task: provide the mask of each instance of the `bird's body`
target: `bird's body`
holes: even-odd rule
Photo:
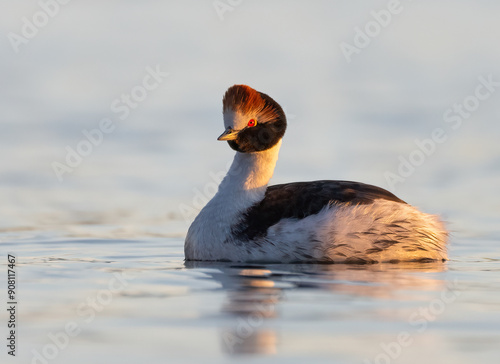
[[[431,260],[446,260],[447,231],[436,216],[425,214],[381,188],[356,182],[330,181],[298,182],[267,187],[273,174],[286,125],[284,113],[277,103],[268,96],[243,85],[235,85],[228,90],[224,98],[224,119],[226,130],[218,139],[228,140],[231,147],[237,151],[234,161],[212,200],[204,207],[190,227],[185,241],[185,255],[187,260],[218,260],[244,262],[325,262],[362,263]]]

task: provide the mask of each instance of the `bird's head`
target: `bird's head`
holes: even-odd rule
[[[266,94],[257,91],[246,85],[234,85],[227,90],[223,98],[223,115],[225,130],[217,139],[227,141],[231,148],[239,152],[246,153],[251,153],[263,151],[272,147],[278,143],[284,135],[286,128],[286,118],[282,109],[279,104]]]

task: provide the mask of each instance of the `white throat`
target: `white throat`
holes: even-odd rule
[[[219,244],[231,235],[231,227],[238,223],[239,219],[246,210],[263,199],[268,184],[273,175],[281,145],[281,139],[276,145],[265,151],[253,153],[236,153],[232,164],[225,177],[220,184],[216,194],[200,212],[190,227],[187,235],[185,249],[187,258],[196,259],[203,251],[204,259],[210,254],[212,244]]]
[[[219,215],[225,222],[234,224],[238,214],[242,213],[247,209],[264,198],[266,189],[269,182],[273,175],[281,145],[281,139],[276,145],[269,149],[261,152],[251,153],[243,153],[237,152],[234,158],[233,162],[226,175],[219,186],[218,192],[202,211],[206,209],[216,210]]]
[[[232,164],[227,174],[219,186],[217,195],[230,193],[248,195],[260,194],[264,191],[273,175],[278,158],[279,151],[281,146],[281,139],[276,145],[269,149],[261,152],[251,153],[243,153],[237,152],[235,156]]]

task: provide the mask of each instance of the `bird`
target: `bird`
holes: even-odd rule
[[[229,87],[223,97],[223,119],[225,130],[217,139],[226,142],[236,153],[226,175],[222,180],[214,197],[203,207],[190,226],[185,239],[184,250],[186,261],[215,261],[257,263],[351,263],[358,264],[424,261],[447,261],[447,249],[448,231],[439,216],[424,213],[382,188],[360,182],[325,180],[268,185],[274,172],[287,123],[286,116],[282,108],[273,98],[246,85],[240,84]]]

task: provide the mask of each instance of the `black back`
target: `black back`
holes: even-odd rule
[[[355,182],[322,180],[311,182],[300,182],[270,186],[266,191],[264,199],[247,210],[241,222],[233,228],[233,232],[240,240],[251,240],[265,235],[269,227],[286,218],[295,218],[299,219],[316,214],[326,206],[334,204],[368,204],[377,199],[383,199],[403,203],[403,201],[387,190],[371,185]]]

